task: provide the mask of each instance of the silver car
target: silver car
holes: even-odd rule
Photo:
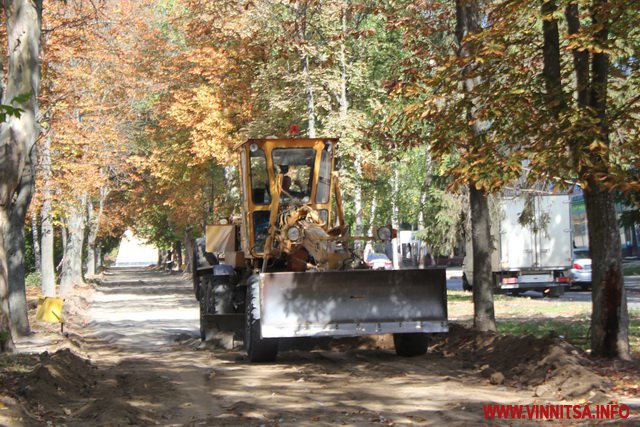
[[[391,260],[385,254],[379,253],[372,253],[367,256],[366,265],[370,267],[375,270],[388,270],[393,269]]]
[[[568,272],[568,277],[571,278],[572,285],[580,286],[584,291],[591,287],[592,275],[591,265],[592,263],[588,248],[576,248],[573,252],[573,258],[572,267]]]

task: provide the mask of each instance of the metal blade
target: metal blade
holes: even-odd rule
[[[350,336],[389,333],[412,332],[447,332],[446,277],[445,268],[373,271],[368,270],[292,273],[261,273],[260,302],[262,337],[272,337],[321,336]]]

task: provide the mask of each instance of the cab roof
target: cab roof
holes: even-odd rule
[[[279,144],[283,144],[295,146],[303,142],[331,141],[335,144],[338,140],[338,138],[250,138],[243,142],[236,145],[233,149],[235,151],[245,146],[254,142],[259,143],[263,143],[268,141],[273,142]]]

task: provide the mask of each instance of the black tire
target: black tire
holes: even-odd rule
[[[253,315],[253,308],[252,287],[250,282],[247,288],[245,323],[245,348],[250,362],[255,363],[274,362],[278,352],[278,339],[271,338],[266,340],[261,337],[260,319],[255,319]]]
[[[200,278],[198,274],[198,270],[197,250],[194,250],[191,261],[191,265],[192,279],[194,292],[196,299],[200,300]]]
[[[551,298],[558,298],[563,295],[564,295],[564,287],[562,286],[557,286],[559,287],[550,288],[548,289],[548,293],[546,293],[547,296]]]
[[[205,316],[206,314],[205,299],[206,298],[202,297],[199,302],[200,314],[200,338],[202,342],[206,341],[207,337],[207,331],[210,327],[208,319]]]
[[[395,333],[393,335],[396,354],[402,357],[412,357],[424,355],[427,351],[429,342],[429,335],[424,333]]]
[[[462,278],[462,286],[464,291],[472,291],[472,287],[469,282],[465,273],[463,273]]]
[[[208,278],[201,279],[201,282],[199,305],[200,317],[200,337],[202,341],[206,341],[207,336],[207,332],[212,326],[210,321],[207,316],[215,313],[215,309],[214,292],[211,280]]]

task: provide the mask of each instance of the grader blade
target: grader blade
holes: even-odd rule
[[[262,273],[260,283],[260,309],[261,337],[266,338],[318,336],[352,336],[391,333],[435,333],[448,332],[446,294],[446,278],[445,269],[419,269],[413,270],[388,270],[384,271],[356,270],[351,271]]]

